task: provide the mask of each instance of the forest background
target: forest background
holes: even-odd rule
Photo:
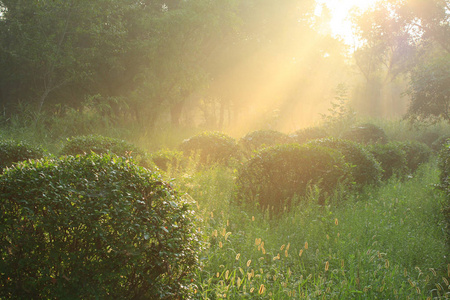
[[[449,37],[449,2],[445,0],[407,0],[381,1],[366,11],[353,11],[351,18],[355,40],[353,46],[332,33],[330,8],[313,0],[255,1],[228,0],[224,1],[197,0],[193,1],[171,0],[162,1],[108,0],[31,1],[1,0],[0,5],[0,88],[1,126],[15,129],[14,136],[30,134],[30,140],[52,140],[95,132],[136,141],[169,130],[192,132],[206,129],[223,131],[237,137],[256,129],[273,129],[288,132],[316,124],[335,99],[345,100],[352,110],[362,116],[394,118],[405,117],[412,120],[450,119],[448,104],[450,82]]]

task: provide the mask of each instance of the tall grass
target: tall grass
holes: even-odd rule
[[[450,278],[449,251],[442,228],[441,202],[444,196],[433,188],[438,179],[434,163],[422,167],[414,177],[404,181],[394,179],[377,189],[373,188],[351,197],[338,207],[316,205],[317,201],[314,191],[293,210],[276,219],[270,219],[262,212],[245,210],[231,204],[233,172],[222,167],[199,172],[179,183],[192,194],[199,204],[199,213],[203,218],[204,241],[207,248],[202,252],[202,271],[197,274],[197,288],[194,292],[197,299],[251,299],[256,298],[281,299],[426,299],[450,297]]]

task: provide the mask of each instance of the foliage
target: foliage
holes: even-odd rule
[[[238,206],[228,207],[229,183],[233,176],[233,172],[225,173],[223,168],[208,170],[190,177],[189,186],[194,186],[203,218],[204,239],[208,247],[200,254],[205,263],[195,280],[197,292],[193,295],[193,299],[323,299],[422,299],[444,299],[450,295],[445,285],[450,279],[448,272],[448,249],[441,226],[444,218],[441,211],[442,193],[436,193],[434,186],[438,178],[438,172],[433,164],[420,169],[417,176],[406,181],[393,180],[377,187],[370,187],[360,193],[351,195],[343,205],[319,206],[315,196],[293,208],[278,218],[270,220],[264,212],[256,210],[243,210]],[[208,192],[202,195],[203,189]]]
[[[441,118],[448,121],[450,120],[450,54],[448,54],[434,58],[430,61],[418,65],[412,72],[410,86],[408,93],[411,98],[410,105],[408,109],[408,117],[415,120],[418,119]]]
[[[425,131],[427,132],[423,132],[417,139],[418,141],[423,143],[427,145],[427,146],[431,148],[435,141],[440,137],[438,132],[432,131]]]
[[[151,159],[160,170],[166,171],[170,168],[172,169],[176,169],[183,168],[186,164],[185,157],[184,157],[182,152],[175,150],[164,149],[153,153],[151,153],[150,157]]]
[[[312,140],[324,138],[328,136],[328,135],[325,129],[321,127],[308,127],[296,131],[296,132],[290,135],[291,140],[296,143],[302,144]]]
[[[364,147],[354,142],[338,139],[329,138],[327,139],[321,139],[309,142],[310,145],[333,148],[342,153],[344,160],[351,166],[351,172],[354,180],[358,188],[362,188],[364,185],[373,184],[375,185],[379,183],[382,174],[382,170],[379,162],[375,160],[374,156]]]
[[[294,197],[300,197],[305,196],[308,190],[308,186],[317,185],[322,195],[320,202],[324,203],[327,196],[332,195],[336,187],[350,177],[348,167],[338,151],[328,148],[293,144],[270,147],[259,151],[240,168],[236,181],[236,202],[256,205],[263,209],[272,209],[277,213],[282,212],[285,207],[290,208]]]
[[[439,152],[444,146],[450,138],[450,135],[443,135],[434,141],[431,146],[432,150],[436,152]]]
[[[18,142],[11,140],[0,140],[0,169],[10,166],[14,163],[26,160],[42,158],[44,156],[44,152],[42,148],[31,145],[25,142]]]
[[[333,134],[328,134],[322,137],[331,135],[339,137],[341,133],[346,131],[353,125],[356,120],[355,115],[356,115],[352,108],[350,107],[349,102],[347,87],[343,84],[339,84],[336,89],[335,93],[336,95],[334,99],[331,103],[331,108],[328,109],[328,114],[321,114],[323,126],[328,132]]]
[[[447,140],[447,142],[442,148],[439,153],[439,159],[440,181],[440,188],[443,190],[447,200],[443,203],[443,211],[445,215],[446,219],[446,224],[447,238],[450,244],[450,144]]]
[[[238,143],[248,152],[262,148],[282,144],[288,143],[288,137],[286,134],[273,130],[258,130],[249,133],[240,139]]]
[[[406,153],[398,143],[390,142],[386,144],[374,144],[369,147],[369,150],[373,155],[377,161],[379,161],[383,170],[382,180],[386,180],[390,178],[394,175],[401,177],[405,175],[408,171],[408,162],[406,157]]]
[[[21,163],[6,171],[0,179],[1,217],[0,251],[2,259],[0,263],[1,281],[0,298],[44,298],[48,299],[71,298],[75,299],[102,298],[128,299],[133,298],[159,299],[178,298],[186,295],[188,287],[183,280],[191,275],[197,264],[197,252],[199,248],[193,214],[189,203],[168,184],[162,181],[159,174],[146,170],[115,156],[94,154],[89,156],[65,157],[58,159],[45,159]]]
[[[216,132],[204,132],[183,141],[178,148],[187,156],[199,155],[199,159],[202,164],[226,163],[232,158],[237,158],[239,154],[238,148],[234,139],[224,133]]]
[[[60,152],[61,155],[73,155],[71,156],[89,154],[92,152],[98,154],[102,154],[111,153],[120,156],[134,159],[139,165],[153,170],[155,167],[154,163],[149,159],[147,154],[134,145],[127,142],[127,141],[114,138],[106,137],[99,135],[89,135],[85,136],[77,136],[67,139]]]
[[[411,173],[415,172],[419,166],[427,162],[431,155],[431,150],[426,144],[415,141],[407,141],[403,142],[396,142],[400,149],[401,149],[405,152],[408,171]]]
[[[368,144],[375,143],[387,143],[387,137],[384,131],[379,127],[373,124],[366,123],[353,127],[347,131],[342,134],[342,138],[360,143]]]

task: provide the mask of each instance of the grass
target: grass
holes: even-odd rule
[[[238,163],[228,167],[200,168],[192,160],[183,172],[169,169],[166,175],[178,189],[188,193],[197,203],[196,211],[200,218],[199,229],[204,246],[200,253],[201,270],[196,274],[195,287],[192,291],[193,299],[450,299],[450,273],[449,244],[446,240],[441,209],[445,196],[433,187],[438,181],[438,172],[435,161],[423,166],[412,177],[405,180],[393,179],[379,187],[368,188],[358,194],[345,196],[337,205],[317,206],[317,192],[313,189],[295,208],[276,219],[269,218],[267,212],[237,206],[233,204],[234,190],[234,179]],[[175,133],[171,128],[152,133],[134,132],[123,137],[120,131],[112,130],[110,136],[126,139],[140,147],[152,151],[165,147],[174,148],[185,138],[193,135],[189,130]],[[49,138],[53,133],[41,126],[39,130],[33,129],[39,122],[30,122],[1,132],[2,139],[10,137],[40,144],[55,153],[64,135],[60,133],[60,138]],[[408,139],[410,134],[404,124],[384,123],[384,127],[391,138]]]
[[[431,163],[421,168],[414,177],[404,181],[394,179],[378,188],[369,188],[359,195],[349,196],[344,203],[338,206],[318,207],[314,191],[293,210],[276,219],[270,219],[262,212],[245,210],[230,203],[233,195],[233,171],[227,168],[213,168],[182,177],[177,183],[183,189],[187,190],[198,202],[198,213],[202,216],[205,248],[201,255],[202,270],[197,274],[197,288],[195,292],[195,299],[291,299],[444,299],[450,297],[450,278],[449,250],[445,238],[441,208],[442,194],[433,187],[439,181],[435,165]]]

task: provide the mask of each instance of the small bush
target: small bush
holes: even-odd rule
[[[308,185],[318,185],[322,192],[321,203],[322,205],[326,195],[332,194],[337,185],[345,178],[349,176],[348,168],[339,152],[329,148],[309,146],[294,144],[289,144],[262,149],[246,162],[239,171],[236,182],[237,189],[236,198],[238,203],[258,204],[261,209],[273,208],[274,212],[281,212],[285,206],[290,207],[293,196],[302,196],[306,194]]]
[[[2,213],[0,221],[0,250],[1,256],[0,299],[6,299],[155,299],[182,298],[187,291],[183,281],[196,267],[198,242],[195,234],[194,217],[189,204],[156,174],[116,156],[92,154],[88,156],[69,156],[51,160],[45,159],[21,163],[6,171],[0,179],[0,206]]]
[[[369,150],[374,156],[377,161],[379,161],[383,170],[382,180],[386,180],[392,177],[394,174],[400,177],[404,176],[408,170],[407,164],[406,153],[397,143],[392,142],[385,144],[375,144],[370,146]]]
[[[71,155],[73,156],[93,153],[100,154],[112,153],[118,156],[130,158],[142,166],[152,170],[156,170],[156,166],[146,153],[134,145],[123,140],[97,135],[88,135],[86,136],[80,136],[68,138],[64,144],[60,152],[61,155]]]
[[[413,174],[421,164],[426,163],[429,159],[431,155],[431,149],[425,144],[420,142],[414,141],[407,141],[403,142],[396,142],[400,149],[405,150],[408,171]]]
[[[186,164],[185,157],[184,157],[182,152],[175,150],[170,150],[164,149],[166,150],[161,150],[151,154],[150,157],[151,159],[160,170],[167,171],[170,167],[173,169],[183,168]]]
[[[291,141],[297,143],[302,144],[312,140],[324,138],[329,136],[326,131],[326,130],[320,127],[307,127],[309,128],[305,128],[301,129],[290,135]]]
[[[110,152],[119,156],[127,156],[133,153],[141,154],[141,151],[135,146],[123,140],[96,135],[88,135],[86,136],[79,136],[68,138],[60,152],[61,155],[76,155],[89,154],[93,152],[97,154],[105,154]]]
[[[199,155],[199,161],[203,164],[227,163],[232,157],[238,157],[239,153],[237,145],[234,139],[220,132],[203,132],[182,142],[179,148],[187,156]]]
[[[387,142],[388,140],[387,136],[383,130],[379,127],[369,123],[365,123],[367,124],[362,124],[352,128],[348,131],[343,133],[342,138],[348,140],[360,143],[367,144],[379,143],[383,144]]]
[[[283,133],[277,131],[271,130],[259,130],[247,134],[239,140],[239,143],[245,151],[250,152],[261,148],[273,146],[287,143],[289,139],[287,135]]]
[[[358,188],[362,187],[369,184],[377,184],[380,182],[382,171],[380,164],[369,151],[357,143],[351,141],[329,138],[327,139],[321,139],[309,142],[308,144],[336,149],[342,153],[344,157],[344,160],[352,166],[351,171],[355,182]]]
[[[440,137],[433,142],[431,147],[433,151],[438,152],[440,152],[444,147],[450,139],[450,135],[445,135]]]
[[[44,151],[40,147],[36,147],[31,145],[24,142],[18,142],[11,140],[0,140],[0,168],[2,169],[8,166],[10,166],[14,163],[30,159],[35,159],[44,157]]]
[[[433,144],[440,136],[438,132],[432,131],[425,131],[427,132],[423,132],[417,139],[417,141],[424,143],[429,147],[431,148]]]

